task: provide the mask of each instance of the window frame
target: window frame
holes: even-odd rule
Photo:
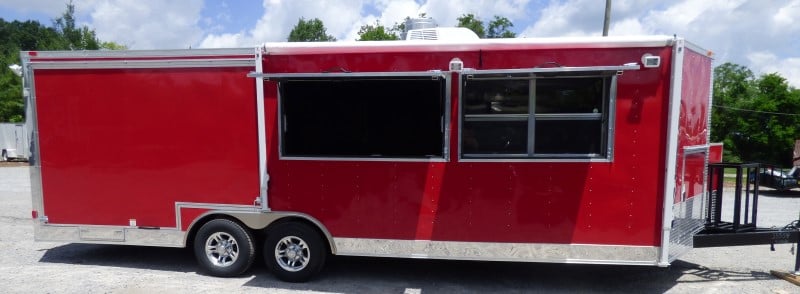
[[[640,70],[639,64],[626,64],[618,66],[562,67],[518,69],[468,70],[461,71],[458,78],[458,100],[459,104],[457,161],[463,162],[612,162],[614,157],[614,139],[618,77],[626,70]],[[528,114],[472,114],[470,121],[527,121],[527,142],[526,153],[506,154],[468,154],[464,152],[463,139],[464,125],[468,116],[465,112],[465,100],[464,96],[465,82],[469,80],[477,80],[476,76],[484,76],[483,80],[529,80]],[[602,103],[605,110],[601,114],[585,113],[570,113],[536,114],[536,80],[552,78],[581,78],[602,77],[604,86]],[[606,154],[593,156],[589,154],[568,154],[534,153],[536,120],[598,120],[597,116],[603,127],[601,137],[601,150],[605,147]],[[490,75],[505,75],[505,77],[494,77]]]
[[[429,71],[391,72],[344,72],[322,73],[263,73],[253,77],[262,78],[266,81],[275,82],[277,91],[277,109],[276,113],[278,138],[278,156],[280,160],[321,161],[360,161],[383,162],[449,162],[450,138],[451,129],[450,125],[452,85],[451,87],[451,74],[437,70]],[[286,155],[284,150],[285,140],[284,127],[285,121],[284,100],[281,82],[290,81],[327,81],[353,79],[373,79],[378,80],[383,78],[388,79],[401,79],[406,78],[418,80],[428,78],[432,80],[441,80],[444,84],[444,90],[442,104],[443,108],[440,129],[442,133],[442,155],[433,157],[399,157],[383,156],[379,157],[365,156],[302,156]]]

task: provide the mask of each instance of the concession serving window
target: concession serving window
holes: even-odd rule
[[[447,86],[447,78],[440,72],[393,72],[389,73],[354,73],[284,74],[271,79],[279,82],[279,119],[281,156],[285,158],[340,158],[347,159],[360,158],[379,159],[383,158],[402,159],[443,159],[445,155],[445,125]]]
[[[625,66],[568,67],[498,70],[468,70],[461,73],[460,98],[461,112],[460,123],[460,153],[462,159],[533,159],[562,160],[566,159],[611,160],[613,152],[613,124],[617,77],[625,70],[639,69],[638,65],[623,65]]]

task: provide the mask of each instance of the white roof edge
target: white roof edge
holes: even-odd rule
[[[85,50],[63,51],[44,51],[36,50],[22,51],[21,54],[33,58],[111,58],[144,57],[183,57],[190,56],[195,57],[237,55],[255,55],[255,49],[251,47],[249,48],[209,48],[187,49],[169,49],[147,50]],[[28,55],[30,52],[35,52],[35,55]]]
[[[507,38],[451,41],[445,40],[432,41],[428,40],[377,41],[349,41],[327,42],[267,42],[262,45],[271,53],[280,53],[280,49],[317,48],[376,47],[403,47],[408,46],[413,47],[417,46],[434,45],[433,47],[456,47],[476,45],[490,45],[517,44],[540,45],[600,45],[600,47],[628,47],[641,46],[648,47],[667,46],[673,44],[675,37],[663,35],[645,36],[575,37],[518,38]]]
[[[705,55],[709,57],[713,57],[713,51],[709,50],[706,49],[700,46],[695,43],[689,41],[685,41],[685,47],[700,54]]]

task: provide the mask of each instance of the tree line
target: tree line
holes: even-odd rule
[[[800,138],[800,90],[790,86],[785,78],[775,72],[757,76],[747,67],[731,63],[725,63],[714,68],[713,101],[711,112],[711,141],[724,143],[724,160],[732,162],[760,162],[785,166],[791,163],[794,141]],[[103,42],[98,39],[94,30],[86,26],[79,27],[75,23],[75,6],[70,2],[62,15],[54,20],[51,26],[46,26],[36,21],[16,21],[8,22],[0,17],[0,101],[0,122],[24,122],[24,105],[20,78],[8,66],[20,63],[19,51],[32,50],[108,50],[125,49],[125,47],[112,42]],[[468,28],[482,38],[512,38],[517,36],[511,29],[514,24],[505,17],[495,16],[486,22],[474,14],[465,14],[457,18],[458,26]],[[336,41],[334,37],[328,34],[322,21],[316,18],[308,20],[301,18],[289,34],[287,41]],[[405,22],[387,26],[378,22],[360,27],[358,40],[399,40],[404,29]]]
[[[714,68],[713,98],[711,126],[711,141],[724,143],[724,160],[732,162],[755,162],[786,166],[791,165],[795,140],[800,139],[800,90],[790,86],[785,78],[775,72],[757,76],[747,67],[731,63],[725,63]]]
[[[477,16],[473,14],[464,14],[457,18],[458,23],[457,26],[467,28],[475,32],[478,37],[483,38],[515,38],[517,34],[511,31],[513,24],[508,18],[495,15],[491,20],[485,22]],[[300,18],[289,34],[287,41],[292,42],[307,42],[336,41],[336,38],[329,34],[322,21],[317,18],[310,19]],[[358,33],[358,41],[400,40],[402,33],[406,31],[405,22],[411,18],[407,16],[402,23],[396,23],[391,26],[386,26],[377,21],[373,24],[369,24],[361,26]],[[427,14],[423,13],[417,17],[425,18]]]
[[[126,48],[113,42],[103,42],[98,39],[94,30],[86,26],[77,26],[75,22],[75,5],[69,2],[63,15],[53,20],[52,26],[46,26],[36,21],[13,21],[9,22],[1,18],[0,19],[0,122],[24,122],[24,105],[21,78],[8,66],[20,64],[20,51],[41,50],[90,50],[107,49],[114,50]]]

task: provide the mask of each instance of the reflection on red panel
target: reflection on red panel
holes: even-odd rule
[[[704,192],[705,172],[705,161],[706,153],[693,153],[685,156],[685,164],[683,174],[683,200],[693,197],[698,196]]]
[[[618,78],[613,160],[609,162],[464,162],[458,161],[458,74],[452,75],[451,145],[449,162],[398,162],[295,160],[280,159],[278,153],[278,133],[269,128],[268,146],[270,179],[269,202],[272,209],[304,212],[322,221],[334,236],[343,237],[397,239],[422,239],[464,241],[660,245],[660,214],[662,210],[664,166],[670,66],[626,72]],[[270,55],[265,63],[265,72],[318,72],[340,67],[352,71],[409,71],[446,70],[450,60],[458,56],[467,68],[485,69],[508,68],[531,68],[556,62],[564,66],[591,66],[618,65],[638,61],[644,53],[661,56],[663,64],[670,64],[671,48],[582,49],[498,50],[378,54],[324,54]],[[267,81],[267,124],[277,124],[276,82]]]
[[[245,76],[249,68],[205,69],[108,69],[36,70],[35,76],[42,173],[44,204],[49,222],[58,224],[128,225],[131,218],[140,226],[172,227],[176,225],[175,202],[250,204],[258,194],[258,160],[255,113],[254,82]]]
[[[709,108],[711,69],[711,59],[705,55],[689,50],[685,50],[682,69],[681,99],[678,130],[678,138],[676,170],[676,186],[674,198],[674,203],[680,202],[687,198],[701,193],[703,179],[702,175],[705,169],[705,158],[707,154],[705,150],[701,155],[685,154],[686,148],[704,146],[708,145],[709,127]],[[703,157],[703,163],[699,162],[698,156]],[[686,195],[682,195],[685,191]]]

